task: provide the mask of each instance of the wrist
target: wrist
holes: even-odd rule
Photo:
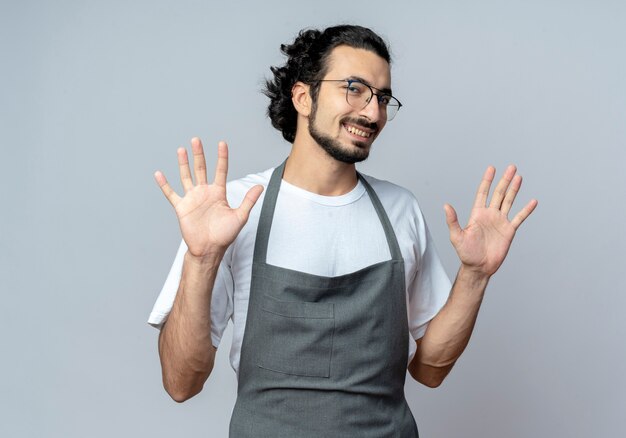
[[[491,275],[485,273],[468,266],[464,264],[461,264],[457,277],[457,281],[461,281],[473,289],[485,289],[490,279]]]
[[[218,267],[224,255],[225,251],[217,249],[215,251],[211,251],[206,254],[199,256],[192,254],[189,250],[186,252],[184,262],[189,266],[201,270],[208,270],[213,269]]]

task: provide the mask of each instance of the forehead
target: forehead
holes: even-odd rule
[[[380,89],[387,89],[391,88],[391,78],[390,67],[387,61],[372,51],[342,45],[333,49],[328,59],[328,68],[325,79],[344,79],[352,77],[359,77],[364,79],[371,85]]]

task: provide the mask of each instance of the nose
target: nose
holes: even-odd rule
[[[372,95],[371,99],[366,105],[359,113],[374,123],[382,123],[386,122],[386,115],[380,105],[378,101],[378,97],[376,95]]]

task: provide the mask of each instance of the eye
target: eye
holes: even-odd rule
[[[364,85],[358,82],[349,82],[346,88],[349,93],[354,95],[358,95],[363,93],[365,89]]]
[[[379,104],[385,105],[385,106],[390,104],[392,99],[392,97],[388,95],[382,95],[378,97]]]

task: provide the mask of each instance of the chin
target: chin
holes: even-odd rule
[[[343,163],[352,164],[366,160],[368,158],[371,145],[371,141],[363,142],[352,139],[345,144],[339,139],[328,136],[317,130],[312,122],[309,126],[309,132],[314,141],[332,158]]]
[[[356,145],[356,144],[350,147],[345,147],[329,149],[323,147],[330,156],[338,161],[340,161],[349,164],[353,164],[364,161],[368,158],[369,154],[369,145]]]

